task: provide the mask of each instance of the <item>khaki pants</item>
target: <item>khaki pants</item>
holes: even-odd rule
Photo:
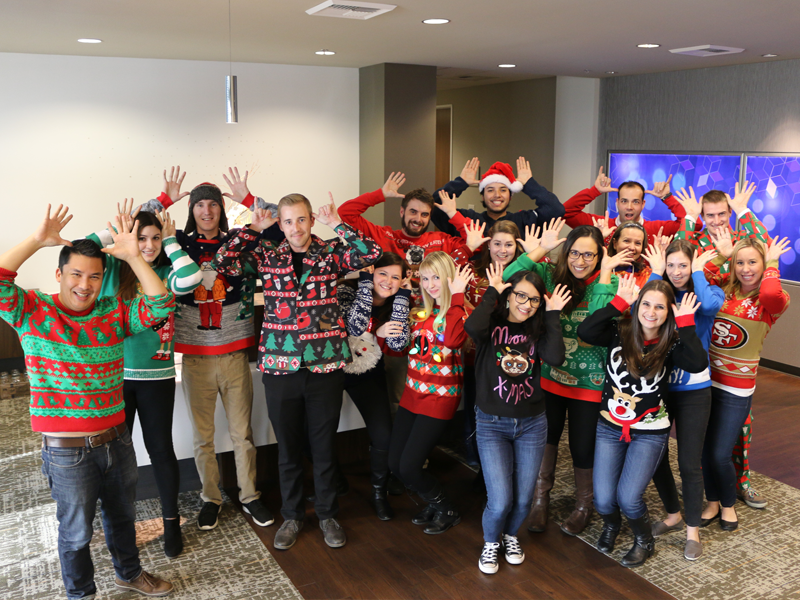
[[[248,503],[260,497],[255,487],[256,473],[256,451],[253,441],[251,418],[253,395],[252,377],[246,349],[216,356],[184,355],[182,365],[182,388],[189,407],[189,415],[193,426],[195,463],[202,483],[201,496],[204,502],[223,503],[219,485],[220,478],[214,443],[215,425],[214,418],[217,396],[221,397],[228,421],[228,430],[233,444],[238,484],[240,489],[239,498],[242,503]]]

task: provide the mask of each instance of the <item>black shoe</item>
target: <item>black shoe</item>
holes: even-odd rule
[[[635,519],[628,518],[628,523],[634,536],[634,544],[627,554],[622,559],[621,564],[626,567],[637,567],[642,565],[654,553],[654,539],[652,535],[652,527],[647,512],[642,517]]]
[[[728,531],[728,532],[736,530],[738,527],[738,521],[727,521],[720,518],[720,528],[724,531]]]
[[[223,507],[212,502],[205,502],[198,515],[197,520],[197,525],[200,530],[211,530],[217,527],[218,523],[218,515]]]
[[[446,511],[438,510],[429,524],[424,529],[424,533],[434,535],[446,532],[447,530],[461,522],[461,518],[458,512],[454,509],[450,509]]]
[[[398,496],[404,494],[406,488],[402,482],[392,473],[389,478],[387,486],[387,490],[390,495]]]
[[[615,512],[607,515],[600,515],[604,522],[604,526],[597,543],[597,549],[607,555],[613,551],[616,540],[621,528],[621,515],[618,508]]]
[[[416,525],[426,525],[430,523],[433,519],[436,513],[436,509],[432,504],[427,504],[424,509],[412,518],[412,523]]]
[[[184,547],[183,544],[180,520],[180,517],[173,519],[163,519],[164,537],[164,550],[166,557],[171,558],[179,556],[182,552]]]
[[[704,528],[720,518],[720,514],[721,512],[720,510],[717,514],[712,517],[708,518],[702,518],[699,526],[700,528]]]
[[[394,513],[388,501],[386,489],[384,486],[377,485],[379,486],[373,486],[373,493],[370,501],[379,519],[383,521],[391,520],[394,516]]]
[[[263,504],[260,499],[256,499],[248,503],[242,505],[244,512],[251,515],[256,524],[262,527],[268,526],[274,523],[274,518],[272,514]]]

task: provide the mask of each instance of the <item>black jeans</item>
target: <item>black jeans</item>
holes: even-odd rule
[[[144,441],[151,463],[162,506],[162,517],[169,519],[178,518],[179,468],[173,445],[172,434],[173,414],[175,395],[175,378],[160,380],[133,380],[125,379],[123,385],[126,424],[128,431],[132,432],[136,414],[138,414]]]
[[[711,408],[711,387],[705,389],[670,392],[667,404],[670,420],[675,423],[678,451],[679,470],[682,482],[686,525],[699,528],[703,505],[704,485],[701,465],[705,436]],[[653,477],[653,481],[667,512],[672,514],[680,512],[680,504],[677,489],[669,461],[669,444],[666,451]]]
[[[306,420],[308,429],[308,441],[312,455],[315,493],[316,497],[315,510],[320,519],[334,518],[338,512],[335,481],[336,467],[334,442],[341,410],[344,380],[344,373],[340,370],[329,373],[313,373],[303,368],[296,372],[288,375],[263,374],[263,380],[269,417],[278,443],[279,459],[279,473],[282,502],[281,513],[284,519],[303,520],[305,515],[303,488],[303,450],[306,438]]]
[[[574,399],[558,395],[545,391],[546,412],[548,424],[548,431],[547,444],[558,446],[567,417],[569,415],[569,446],[574,467],[581,469],[593,469],[594,459],[596,431],[601,403]]]
[[[430,492],[436,487],[437,479],[423,468],[425,461],[433,450],[450,421],[413,413],[400,406],[396,414],[391,440],[389,456],[389,464],[392,471],[406,486],[419,494],[426,494]]]

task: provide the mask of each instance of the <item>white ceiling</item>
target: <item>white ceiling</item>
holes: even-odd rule
[[[609,70],[622,75],[800,58],[800,0],[607,0],[401,0],[394,11],[366,21],[313,17],[304,13],[322,0],[231,0],[232,61],[358,67],[387,62],[440,66],[440,88],[558,75],[606,77]],[[0,0],[0,52],[228,61],[228,0]],[[741,54],[703,58],[673,55],[667,50],[710,43],[745,48]],[[423,25],[420,21],[435,16],[452,20],[444,26]],[[102,38],[103,44],[88,45],[75,42],[80,37]],[[320,57],[313,53],[323,47],[336,51],[336,56]],[[637,49],[637,43],[661,43],[660,49]],[[498,69],[500,62],[517,64],[515,69]],[[766,52],[780,55],[777,59],[761,58]]]

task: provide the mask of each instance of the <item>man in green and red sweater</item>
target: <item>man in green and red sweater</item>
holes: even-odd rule
[[[163,596],[172,592],[172,584],[145,572],[140,565],[135,532],[135,500],[138,471],[130,434],[126,429],[123,396],[123,338],[144,331],[167,318],[175,309],[174,296],[140,254],[136,224],[128,216],[118,215],[113,246],[103,250],[94,242],[86,239],[69,242],[59,235],[71,218],[66,207],[59,206],[52,217],[49,204],[45,218],[33,234],[0,256],[0,317],[18,331],[31,384],[30,414],[33,431],[43,433],[42,466],[56,503],[59,526],[58,547],[62,576],[68,599],[94,597],[96,590],[90,544],[97,501],[100,500],[106,541],[116,571],[116,586],[151,596]],[[57,294],[23,290],[14,283],[19,267],[39,249],[62,245],[56,279],[61,286]],[[105,253],[128,263],[142,286],[143,296],[126,302],[114,297],[99,297],[105,266]]]

